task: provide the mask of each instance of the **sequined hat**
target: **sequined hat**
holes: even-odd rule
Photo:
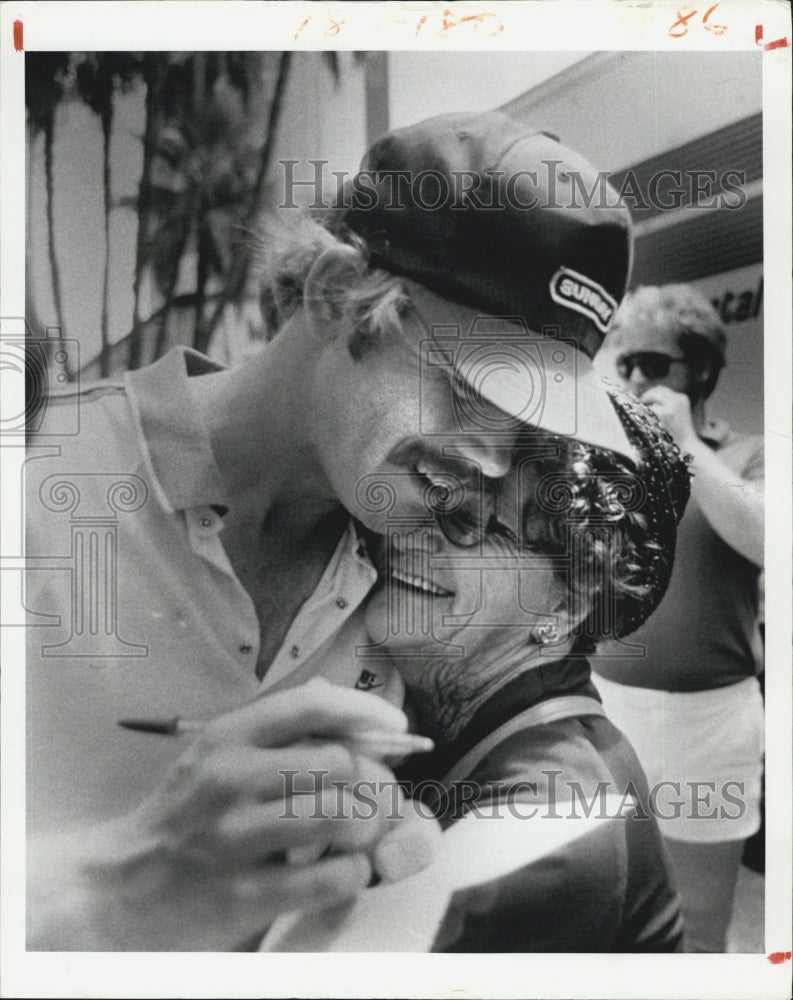
[[[659,604],[667,589],[674,565],[678,525],[684,513],[690,494],[690,477],[687,460],[652,410],[629,393],[607,382],[607,390],[628,437],[639,455],[640,463],[636,474],[640,495],[635,508],[645,521],[646,540],[641,553],[643,557],[635,573],[636,593],[620,596],[620,619],[614,634],[618,637],[628,635],[639,627]]]

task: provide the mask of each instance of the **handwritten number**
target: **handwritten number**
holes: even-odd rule
[[[498,34],[504,30],[504,24],[496,14],[492,12],[486,12],[478,15],[471,15],[462,19],[461,24],[470,21],[474,21],[476,25],[475,30],[478,32],[479,27],[483,24],[486,18],[495,18],[498,23],[493,30],[488,32],[489,36]]]
[[[297,31],[294,36],[294,40],[296,41],[311,19],[310,17],[306,17],[300,25]]]
[[[489,35],[495,35],[503,31],[504,27],[503,23],[497,15],[493,12],[485,12],[477,14],[467,15],[457,20],[453,20],[453,12],[449,9],[444,9],[442,16],[442,21],[440,35],[445,35],[450,29],[459,27],[464,24],[473,23],[477,31],[487,18],[495,18],[498,23],[492,31],[488,32]]]
[[[727,31],[727,26],[723,24],[707,24],[708,19],[710,16],[716,9],[719,5],[715,4],[707,10],[703,18],[703,24],[707,30],[717,35],[722,35]]]
[[[688,21],[697,14],[697,10],[693,10],[687,14],[683,14],[681,10],[677,10],[677,21],[673,23],[668,32],[671,38],[680,38],[684,36],[688,33]],[[683,29],[679,31],[674,30],[679,27]]]
[[[452,9],[447,8],[442,11],[440,27],[436,33],[437,37],[444,37],[452,30],[467,24],[473,25],[475,32],[494,36],[503,32],[505,26],[500,17],[493,11],[486,11],[479,13],[456,17]],[[390,18],[375,25],[377,27],[413,26],[415,36],[419,35],[431,18],[425,13],[416,21],[400,18]],[[334,37],[340,34],[347,20],[329,17],[327,26],[324,31],[324,37]],[[295,33],[294,38],[295,42],[313,19],[307,16],[301,23]],[[484,32],[480,31],[486,25]]]
[[[699,13],[694,9],[685,14],[682,9],[677,11],[677,19],[669,29],[668,33],[671,38],[682,38],[688,33],[689,27],[688,22]],[[724,24],[707,23],[720,4],[716,3],[709,7],[702,17],[702,24],[705,30],[717,35],[723,35],[727,30],[727,26]]]

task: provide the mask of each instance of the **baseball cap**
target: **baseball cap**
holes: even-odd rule
[[[601,172],[553,137],[497,112],[442,115],[390,133],[372,145],[354,179],[343,222],[366,241],[373,265],[406,277],[410,297],[432,336],[439,335],[450,350],[449,329],[456,326],[461,333],[451,361],[458,377],[509,416],[551,432],[578,438],[635,460],[635,452],[591,361],[602,343],[628,282],[632,252],[630,217]],[[486,340],[476,320],[497,317],[504,327],[504,337],[491,327]]]

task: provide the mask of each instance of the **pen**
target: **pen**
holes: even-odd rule
[[[339,740],[353,751],[372,757],[378,758],[407,756],[414,753],[425,753],[434,749],[434,743],[430,738],[416,734],[370,730],[366,730],[351,736],[346,736]],[[118,720],[118,725],[126,729],[158,735],[177,736],[201,732],[208,723],[204,721],[187,719],[175,716],[167,718],[129,718]]]

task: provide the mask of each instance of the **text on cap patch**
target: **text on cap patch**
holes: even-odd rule
[[[563,266],[558,269],[550,281],[550,294],[554,302],[578,312],[587,317],[605,334],[617,308],[617,302],[601,285],[576,271]]]

